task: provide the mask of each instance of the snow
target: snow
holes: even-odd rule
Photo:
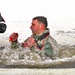
[[[65,74],[70,75],[75,75],[75,69],[51,69],[47,68],[49,69],[0,69],[0,74],[3,75],[67,75]]]

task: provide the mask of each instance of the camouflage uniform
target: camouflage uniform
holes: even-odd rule
[[[18,46],[18,41],[17,40],[12,42],[11,43],[11,48],[15,50],[17,49],[19,45]]]
[[[49,35],[49,29],[47,27],[46,32],[45,30],[42,34],[36,35],[32,35],[31,37],[35,38],[36,43],[34,47],[33,45],[30,49],[34,52],[38,53],[41,57],[47,57],[48,59],[48,57],[52,59],[55,59],[56,56],[58,56],[58,45],[56,41]]]
[[[38,53],[41,57],[43,59],[49,58],[50,60],[50,58],[53,59],[54,59],[54,56],[55,58],[58,54],[57,50],[58,52],[58,45],[56,41],[49,35],[49,29],[47,28],[44,32],[38,35],[32,35],[30,36],[34,38],[36,43],[34,44],[36,45],[34,45],[30,48],[33,53]],[[12,47],[10,48],[17,47],[19,47],[17,45],[17,41],[16,43],[12,42]],[[29,39],[27,39],[23,42],[25,42]]]

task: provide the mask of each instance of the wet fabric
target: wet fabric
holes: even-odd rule
[[[16,49],[18,48],[18,41],[13,41],[15,42],[11,42],[11,48],[15,50]]]
[[[48,27],[44,32],[38,35],[31,35],[30,39],[31,37],[34,38],[36,43],[30,47],[31,51],[34,53],[35,53],[39,54],[41,58],[46,57],[45,60],[47,58],[54,59],[52,58],[57,56],[58,46],[58,45],[55,39],[52,37],[51,38],[50,34]],[[12,42],[13,48],[16,46],[17,48],[18,46],[17,45],[17,41],[16,43]],[[28,42],[26,41],[30,38],[28,38],[23,42]],[[22,47],[24,47],[23,45]],[[12,48],[12,47],[11,46],[11,48]],[[25,46],[25,48],[26,48],[26,47]]]
[[[31,37],[34,37],[36,42],[36,45],[31,48],[32,51],[37,53],[40,54],[41,57],[46,56],[52,57],[53,55],[53,51],[52,44],[50,42],[50,33],[48,28],[47,27],[46,31],[45,31],[42,33],[38,35],[34,35]]]

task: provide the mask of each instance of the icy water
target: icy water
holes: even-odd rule
[[[24,21],[23,23],[19,22],[18,23],[16,22],[13,23],[8,23],[9,26],[7,30],[4,34],[0,34],[0,67],[5,68],[75,68],[75,33],[74,24],[70,29],[69,27],[67,31],[63,30],[64,28],[60,30],[56,28],[54,30],[56,29],[56,31],[51,31],[51,34],[58,43],[59,45],[59,50],[58,54],[59,54],[58,58],[55,60],[50,60],[52,59],[43,60],[43,62],[37,54],[35,54],[31,53],[29,49],[25,49],[20,47],[20,48],[16,50],[12,50],[10,47],[10,44],[8,40],[9,35],[13,32],[18,32],[20,36],[19,37],[19,42],[23,41],[29,36],[30,36],[31,33],[26,34],[23,32],[27,32],[28,29],[29,31],[30,32],[28,23],[25,23],[26,24],[24,25]],[[27,27],[28,28],[24,29],[25,25],[28,25],[27,26]],[[26,55],[25,54],[26,52],[30,53]],[[22,25],[20,26],[15,26],[17,25]],[[12,24],[12,27],[11,25]]]
[[[74,34],[75,32],[71,32],[57,31],[55,35],[56,36],[55,40],[56,39],[59,45],[59,50],[58,54],[59,54],[58,58],[56,60],[52,60],[50,59],[44,60],[42,61],[38,55],[33,53],[31,53],[29,49],[19,48],[17,50],[13,50],[10,48],[10,44],[8,40],[8,33],[5,37],[5,34],[0,37],[1,38],[0,41],[0,65],[1,65],[0,67],[5,68],[75,68],[75,47],[74,43],[75,39],[74,40],[75,36]],[[28,56],[27,54],[26,56],[25,53],[26,53],[29,52]],[[61,38],[60,43],[58,39],[60,39],[61,36]],[[23,55],[24,54],[24,57]]]

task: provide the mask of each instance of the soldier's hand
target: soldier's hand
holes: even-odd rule
[[[14,33],[16,32],[12,33],[9,37],[9,41],[13,42],[17,40],[18,38],[18,33]]]
[[[29,48],[33,46],[34,44],[35,46],[35,39],[31,37],[24,43],[24,47],[29,47]]]

